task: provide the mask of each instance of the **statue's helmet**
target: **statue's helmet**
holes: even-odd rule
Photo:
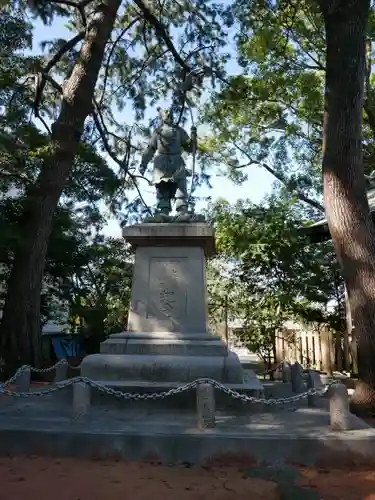
[[[173,120],[172,114],[170,110],[168,109],[166,109],[158,108],[159,115],[162,122],[165,123],[171,123]]]

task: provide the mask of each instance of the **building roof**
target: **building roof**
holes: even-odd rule
[[[68,325],[66,324],[58,324],[51,320],[48,320],[42,329],[42,336],[58,335],[60,334],[61,335],[66,334],[66,330],[68,329]]]
[[[300,227],[300,232],[307,234],[310,238],[311,242],[318,242],[330,239],[330,233],[328,227],[327,219],[323,219],[308,226]],[[375,224],[375,188],[373,187],[367,191],[367,196],[369,204],[370,210],[374,222]]]

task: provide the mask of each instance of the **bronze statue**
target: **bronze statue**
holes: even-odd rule
[[[152,177],[152,184],[156,186],[157,208],[156,214],[163,216],[168,216],[172,209],[171,203],[172,199],[175,200],[175,207],[178,214],[177,219],[183,220],[188,217],[189,203],[187,189],[187,177],[192,175],[186,168],[182,155],[183,151],[195,154],[197,138],[196,137],[196,127],[191,127],[192,137],[190,138],[186,131],[178,125],[174,125],[169,110],[159,110],[160,117],[162,122],[160,126],[153,132],[148,146],[142,157],[141,164],[139,170],[142,176],[145,173],[149,162],[154,158]]]

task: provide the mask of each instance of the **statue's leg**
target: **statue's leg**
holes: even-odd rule
[[[180,178],[177,183],[177,187],[175,195],[175,207],[177,212],[181,214],[181,213],[184,214],[188,212],[187,185],[186,178]]]
[[[171,211],[171,202],[169,182],[162,181],[156,185],[157,207],[157,212],[163,214],[168,215]]]

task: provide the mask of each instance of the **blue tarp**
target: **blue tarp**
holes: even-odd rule
[[[57,358],[59,359],[63,358],[79,356],[81,351],[80,345],[79,338],[67,336],[55,335],[57,336],[51,336],[52,345]]]

